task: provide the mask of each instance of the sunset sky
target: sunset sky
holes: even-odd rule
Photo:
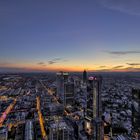
[[[21,0],[0,0],[0,72],[11,72],[52,71],[57,71],[61,70],[68,71],[82,71],[86,69],[90,71],[140,71],[140,0]]]

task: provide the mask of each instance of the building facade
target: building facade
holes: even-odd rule
[[[140,89],[132,89],[132,98],[133,102],[132,109],[132,126],[135,137],[138,137],[136,138],[140,139]]]
[[[70,105],[71,107],[74,103],[74,91],[75,87],[74,86],[74,82],[70,81],[68,83],[67,81],[64,85],[64,106],[66,107]]]
[[[90,140],[102,140],[103,138],[103,123],[101,117],[102,119],[102,113],[101,96],[101,88],[102,78],[100,77],[89,77],[88,81],[87,94],[87,106],[85,120],[85,128],[89,137]]]
[[[68,78],[68,73],[63,72],[59,72],[55,75],[57,76],[56,82],[57,80],[57,95],[60,99],[63,104],[64,102],[64,83],[67,82]]]

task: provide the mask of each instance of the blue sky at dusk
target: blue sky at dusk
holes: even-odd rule
[[[116,3],[116,0],[26,0],[22,1],[16,0],[0,0],[0,71],[48,71],[52,70],[55,71],[61,70],[72,71],[80,71],[84,69],[99,71],[140,71],[140,0],[118,0]]]

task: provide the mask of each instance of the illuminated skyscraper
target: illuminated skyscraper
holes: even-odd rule
[[[88,89],[86,90],[88,90],[87,101],[87,118],[90,119],[97,118],[101,118],[102,112],[101,97],[101,84],[102,80],[101,77],[89,77],[88,85]]]
[[[103,132],[102,134],[103,130],[101,116],[102,116],[102,112],[101,97],[101,86],[102,78],[100,77],[89,77],[88,85],[87,92],[88,90],[87,101],[87,105],[86,118],[85,116],[86,120],[86,126],[84,127],[90,127],[85,129],[87,129],[87,133],[89,133],[90,137],[91,140],[102,140]]]
[[[133,89],[132,92],[133,103],[132,110],[132,119],[133,133],[134,131],[136,138],[137,136],[139,140],[140,138],[140,89]]]

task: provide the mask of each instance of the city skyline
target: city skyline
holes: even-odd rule
[[[52,71],[57,71],[61,70],[66,71],[83,71],[84,68],[89,71],[114,72],[136,71],[140,72],[140,47],[139,49],[140,42],[139,38],[140,34],[140,2],[137,0],[124,0],[123,2],[120,0],[117,1],[113,0],[97,0],[93,1],[89,0],[88,2],[84,0],[76,1],[73,0],[69,1],[56,0],[50,1],[27,1],[27,0],[20,2],[16,0],[12,1],[8,0],[6,1],[0,0],[0,5],[0,72],[13,72]]]

